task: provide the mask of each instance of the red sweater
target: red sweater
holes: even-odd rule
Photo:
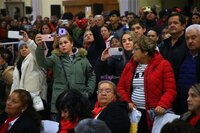
[[[160,106],[166,109],[172,108],[172,104],[176,96],[176,87],[174,75],[173,70],[170,64],[167,60],[164,60],[162,56],[157,52],[156,52],[146,68],[144,72],[144,90],[145,98],[146,110],[148,110],[157,106]],[[120,94],[123,101],[127,101],[129,103],[133,101],[131,101],[132,85],[132,80],[136,70],[137,64],[132,58],[127,64],[124,69],[118,84],[117,86],[117,90],[119,94]]]

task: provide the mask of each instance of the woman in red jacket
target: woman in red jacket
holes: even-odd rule
[[[134,107],[142,112],[142,116],[140,121],[138,125],[138,133],[149,133],[152,126],[152,121],[151,121],[147,112],[148,110],[153,109],[158,116],[164,114],[165,110],[171,108],[174,100],[176,96],[176,89],[174,75],[172,68],[169,62],[163,59],[163,58],[156,49],[156,42],[147,37],[143,36],[136,41],[134,51],[133,49],[133,54],[132,58],[129,62],[124,69],[117,87],[117,89],[122,98],[123,101],[127,101],[129,104],[129,108],[131,111]]]

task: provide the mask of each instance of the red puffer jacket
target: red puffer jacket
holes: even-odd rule
[[[146,106],[146,110],[148,110],[157,106],[160,106],[166,109],[172,108],[172,104],[176,96],[176,87],[174,75],[173,70],[170,64],[167,60],[164,60],[162,56],[157,52],[156,51],[152,59],[148,64],[144,72],[144,89]],[[131,102],[132,84],[133,75],[134,75],[136,70],[137,64],[132,58],[127,64],[125,67],[118,84],[117,89],[118,93],[120,94],[123,101]]]

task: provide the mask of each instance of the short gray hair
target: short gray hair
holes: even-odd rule
[[[196,29],[200,35],[200,25],[198,24],[193,24],[189,26],[188,26],[185,31],[186,33],[191,30],[194,29]]]
[[[102,18],[100,19],[104,20],[104,17],[101,15],[95,15],[94,19],[98,18]]]
[[[111,133],[110,129],[108,127],[105,123],[104,121],[96,119],[95,119],[88,118],[86,119],[81,120],[75,128],[74,131],[75,129],[75,133]]]

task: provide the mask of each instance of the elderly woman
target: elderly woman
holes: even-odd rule
[[[147,113],[147,111],[154,108],[155,114],[160,115],[164,114],[165,110],[171,108],[174,100],[176,96],[176,89],[174,76],[172,68],[169,62],[163,59],[163,58],[156,49],[156,42],[147,37],[143,36],[136,41],[135,46],[133,50],[133,54],[132,58],[129,63],[125,67],[118,84],[117,89],[123,100],[129,103],[129,108],[131,111],[134,107],[142,112],[142,116],[140,121],[138,125],[138,133],[147,133],[151,128],[152,124]]]
[[[33,107],[33,102],[30,94],[28,91],[20,89],[15,89],[8,98],[6,102],[6,106],[5,111],[7,114],[7,118],[4,123],[0,123],[0,133],[40,133],[41,123],[41,122],[37,113]]]
[[[59,37],[55,40],[54,46],[55,48],[51,56],[47,57],[44,56],[44,44],[42,40],[42,38],[38,33],[35,40],[38,46],[36,50],[36,59],[38,63],[41,67],[48,68],[52,68],[53,72],[53,79],[54,79],[52,96],[51,105],[51,112],[56,114],[58,113],[55,107],[55,103],[58,96],[59,95],[65,90],[71,89],[75,89],[82,93],[82,94],[88,98],[91,96],[94,90],[96,82],[96,77],[94,73],[93,69],[91,65],[86,57],[86,51],[82,49],[78,49],[73,47],[73,40],[71,36],[69,34],[63,35]],[[55,120],[54,117],[56,115],[52,115],[54,118],[51,119]],[[55,121],[58,121],[57,117]]]
[[[98,85],[97,97],[98,101],[96,103],[94,108],[93,113],[95,119],[99,119],[105,122],[111,131],[113,133],[129,133],[130,125],[130,121],[128,115],[128,111],[127,104],[123,103],[119,101],[119,96],[117,93],[115,84],[113,82],[106,80],[99,82]]]
[[[192,85],[189,90],[188,95],[188,100],[187,98],[188,106],[188,112],[184,113],[181,117],[181,119],[186,120],[188,123],[196,128],[200,129],[200,83],[199,83]]]
[[[46,100],[47,96],[47,90],[46,75],[46,71],[41,67],[37,64],[35,55],[35,51],[37,46],[34,41],[29,38],[26,32],[23,32],[23,40],[20,41],[18,45],[19,52],[19,56],[17,61],[16,62],[15,67],[13,73],[13,83],[11,88],[11,92],[18,88],[27,90],[28,91],[34,96],[41,96],[42,98],[42,99]]]

